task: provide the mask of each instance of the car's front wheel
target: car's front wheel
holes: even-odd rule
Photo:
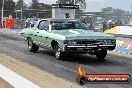
[[[53,49],[56,59],[58,59],[58,60],[63,58],[64,53],[62,52],[58,44],[55,44],[53,47]]]
[[[98,51],[96,52],[96,56],[98,60],[103,61],[105,58],[107,54],[107,50],[101,50],[103,51]]]
[[[38,51],[39,47],[35,44],[34,44],[32,39],[30,38],[28,38],[28,50],[31,52],[35,52],[36,53]]]

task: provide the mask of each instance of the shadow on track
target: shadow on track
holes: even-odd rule
[[[108,66],[124,66],[124,63],[127,63],[125,62],[123,62],[122,57],[114,55],[112,55],[108,54],[108,55],[105,59],[104,61],[99,61],[94,55],[82,54],[84,55],[78,54],[71,54],[66,56],[61,60],[60,61],[64,62],[62,61],[66,62],[70,62],[86,65],[92,65],[101,66],[99,65],[103,66],[101,65]],[[50,51],[44,50],[42,49],[41,51],[40,49],[38,53],[40,53],[52,56],[54,60],[56,60],[54,56],[54,53]],[[110,56],[113,57],[115,58],[110,58]],[[50,59],[52,59],[51,57]],[[127,59],[129,59],[128,57]]]

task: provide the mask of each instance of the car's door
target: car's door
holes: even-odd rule
[[[44,20],[40,21],[40,22],[38,26],[39,31],[37,33],[37,38],[38,44],[42,47],[46,48],[48,46],[47,43],[47,37],[49,34],[49,21],[47,20]]]

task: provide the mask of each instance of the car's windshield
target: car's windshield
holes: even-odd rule
[[[82,29],[89,30],[88,26],[83,22],[81,21],[51,21],[52,29],[53,30],[61,30],[74,29]]]

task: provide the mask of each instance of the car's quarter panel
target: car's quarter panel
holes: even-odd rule
[[[25,30],[24,28],[21,32],[21,35],[23,39],[27,40],[28,33],[27,29],[28,31],[27,27]]]
[[[22,30],[21,35],[24,39],[31,38],[32,38],[33,42],[36,42],[37,40],[37,31],[36,33],[37,29],[35,28],[26,28]]]
[[[46,38],[47,43],[49,46],[49,48],[53,48],[51,46],[52,41],[55,41],[59,44],[61,51],[65,52],[64,51],[65,46],[64,48],[64,46],[65,36],[51,32],[47,33],[47,40]]]

